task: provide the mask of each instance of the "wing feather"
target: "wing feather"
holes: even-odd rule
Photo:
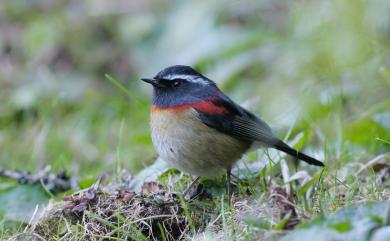
[[[211,100],[212,104],[221,108],[222,107],[226,110],[222,113],[214,114],[207,113],[195,108],[199,117],[205,124],[226,134],[234,136],[240,139],[251,141],[257,141],[267,146],[275,144],[278,140],[272,132],[269,126],[263,121],[248,111],[236,104],[227,96],[221,93],[217,97]]]
[[[264,146],[272,147],[313,165],[320,166],[324,166],[324,164],[316,159],[306,155],[305,154],[295,150],[279,139],[273,134],[271,128],[262,120],[243,108],[236,104],[228,97],[221,93],[211,100],[211,104],[216,106],[219,111],[216,113],[205,112],[200,109],[195,108],[201,121],[208,126],[224,133],[238,138],[243,140],[257,142]]]

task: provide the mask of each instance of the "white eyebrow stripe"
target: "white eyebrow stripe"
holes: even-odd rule
[[[203,79],[200,77],[193,75],[176,74],[174,75],[169,75],[164,78],[171,80],[176,79],[183,79],[193,83],[196,83],[204,85],[208,85],[209,83],[208,81]]]

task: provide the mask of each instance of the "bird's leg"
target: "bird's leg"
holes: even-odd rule
[[[231,177],[235,178],[238,182],[240,180],[238,176],[237,176],[232,173],[231,174],[230,173]]]
[[[195,184],[199,181],[200,177],[196,177],[188,187],[182,192],[182,196],[185,197]]]
[[[228,203],[230,207],[231,205],[231,194],[232,196],[231,189],[231,169],[229,169],[231,168],[227,169],[227,183],[226,190],[228,198]]]

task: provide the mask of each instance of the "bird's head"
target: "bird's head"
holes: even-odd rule
[[[174,65],[161,70],[154,78],[142,78],[142,80],[153,85],[154,89],[153,104],[157,107],[161,107],[165,108],[185,105],[190,105],[197,102],[208,99],[216,95],[219,90],[215,83],[192,68],[188,66],[180,65]]]

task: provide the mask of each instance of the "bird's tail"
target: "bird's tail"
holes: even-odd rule
[[[282,141],[278,141],[273,147],[278,150],[282,151],[290,155],[308,163],[308,164],[318,166],[324,166],[324,164],[320,161],[307,155],[296,150],[295,150]]]

